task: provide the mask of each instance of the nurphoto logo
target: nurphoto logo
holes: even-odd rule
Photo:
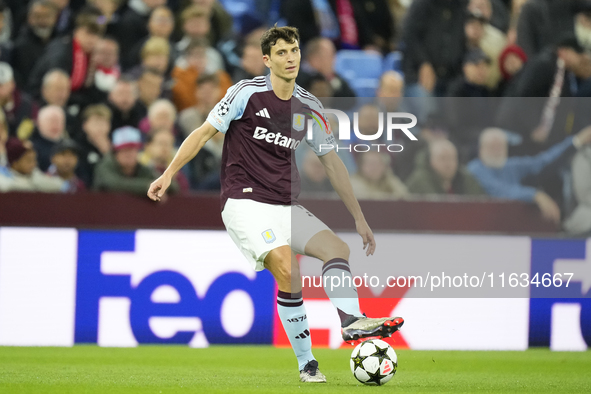
[[[365,134],[359,131],[359,115],[356,111],[353,116],[353,131],[357,140],[368,141],[383,141],[384,127],[384,117],[386,120],[386,141],[389,142],[393,141],[393,134],[394,130],[400,130],[410,141],[417,141],[417,139],[409,129],[413,128],[417,124],[417,120],[416,116],[410,113],[388,112],[387,113],[379,112],[378,119],[379,122],[378,129],[374,134]],[[309,114],[313,119],[308,119],[307,126],[307,139],[311,140],[313,137],[313,131],[315,123],[328,134],[331,134],[330,124],[325,120],[324,114],[332,114],[337,117],[339,128],[338,139],[341,141],[351,141],[351,122],[348,116],[345,112],[334,109],[320,109],[319,111],[313,110],[313,114]],[[378,150],[384,149],[390,152],[402,152],[403,146],[399,144],[381,143],[374,143],[370,144],[362,143],[360,144],[352,144],[346,145],[320,144],[319,148],[320,152],[334,149],[338,152],[340,150],[346,150],[350,152],[366,152],[372,150]],[[411,122],[404,122],[408,120]]]

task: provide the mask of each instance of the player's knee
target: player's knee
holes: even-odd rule
[[[299,275],[298,269],[292,265],[292,258],[291,253],[284,253],[272,251],[265,260],[265,267],[272,273],[278,283],[286,283],[291,282],[293,277]]]
[[[348,245],[338,237],[334,237],[336,238],[331,243],[326,246],[325,255],[323,261],[327,261],[334,258],[342,258],[348,260],[350,255],[350,249]]]
[[[347,243],[346,243],[340,239],[337,247],[338,249],[338,253],[340,256],[338,257],[342,257],[348,259],[350,255],[350,249]]]

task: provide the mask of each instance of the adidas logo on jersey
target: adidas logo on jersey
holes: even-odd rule
[[[265,108],[263,108],[263,109],[256,113],[255,115],[262,117],[269,118],[270,120],[270,116],[268,110]]]
[[[256,127],[253,136],[256,139],[260,140],[264,140],[268,143],[270,143],[291,149],[295,150],[299,145],[301,141],[282,135],[279,131],[278,133],[268,132],[267,128],[260,127]]]

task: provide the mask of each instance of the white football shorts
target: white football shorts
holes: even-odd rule
[[[222,212],[222,218],[229,235],[250,263],[255,271],[260,271],[264,269],[264,259],[270,251],[278,247],[288,245],[297,254],[304,254],[305,247],[309,240],[320,231],[330,230],[328,226],[310,212],[300,205],[276,205],[263,203],[248,199],[233,199],[228,199]]]

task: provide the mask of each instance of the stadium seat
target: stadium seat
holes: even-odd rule
[[[400,72],[402,71],[402,60],[403,54],[399,51],[394,51],[385,56],[383,63],[383,71],[387,71],[392,70]]]
[[[240,31],[242,24],[241,22],[243,17],[248,14],[251,10],[255,9],[253,0],[220,0],[221,3],[225,9],[232,17],[234,22],[233,25],[233,29],[236,31]]]
[[[367,52],[359,50],[342,50],[337,53],[335,63],[335,71],[348,81],[351,87],[359,97],[373,97],[383,70],[383,61],[382,56],[376,53]]]

